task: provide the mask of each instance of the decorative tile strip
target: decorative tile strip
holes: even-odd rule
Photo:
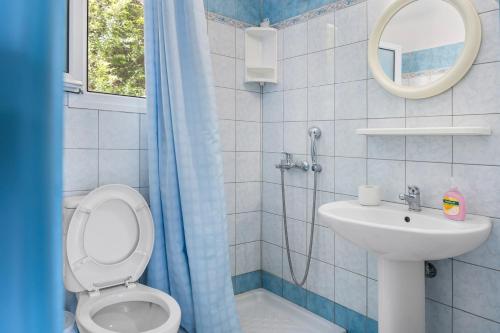
[[[300,15],[286,19],[283,21],[273,24],[273,28],[274,27],[278,29],[283,29],[290,26],[307,21],[307,20],[321,16],[326,14],[335,10],[339,10],[344,9],[351,6],[362,3],[368,0],[339,0],[335,2],[306,12]]]
[[[252,25],[232,18],[228,17],[212,12],[206,12],[207,21],[208,20],[210,20],[216,22],[233,26],[237,28],[243,28],[241,29],[247,28],[252,26]]]

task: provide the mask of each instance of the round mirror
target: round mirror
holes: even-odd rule
[[[479,18],[473,6],[469,0],[397,0],[389,6],[377,23],[369,42],[369,63],[375,79],[386,89],[398,96],[409,98],[423,98],[440,94],[454,85],[466,74],[478,53],[481,39],[481,30]]]

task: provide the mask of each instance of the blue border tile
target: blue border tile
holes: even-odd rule
[[[238,294],[246,292],[255,289],[262,288],[262,283],[261,270],[258,271],[250,272],[233,277],[233,286],[234,294]]]
[[[260,1],[252,0],[204,0],[205,4],[205,9],[210,12],[253,25],[259,25],[261,21],[261,10]]]
[[[296,304],[319,316],[344,328],[350,333],[378,333],[378,322],[366,316],[305,289],[297,286],[283,279],[265,271],[256,271],[232,277],[233,283],[234,293],[238,294],[259,288],[263,288]]]
[[[284,12],[282,2],[282,0],[266,0],[263,5],[262,12],[262,19],[266,18],[270,18],[269,19],[272,25],[273,24],[281,21],[284,20]]]
[[[297,16],[308,11],[308,1],[300,0],[284,0],[285,4],[283,5],[282,3],[283,11],[284,20],[292,17]]]
[[[240,21],[242,21],[254,25],[259,25],[261,21],[261,14],[260,1],[252,0],[236,0],[236,14],[235,18]]]
[[[262,273],[262,284],[263,288],[279,296],[283,296],[283,281],[281,278],[277,277],[274,275],[264,271]]]
[[[366,332],[369,333],[378,333],[378,322],[370,318],[367,318],[367,327]]]
[[[309,0],[308,3],[308,10],[311,10],[319,8],[328,4],[336,2],[338,0]]]
[[[283,297],[296,304],[302,307],[306,308],[307,296],[306,290],[291,283],[287,281],[283,280]]]
[[[326,298],[309,291],[307,291],[307,304],[306,308],[310,311],[332,322],[334,321],[334,309],[335,303],[332,301]]]
[[[338,2],[340,0],[264,0],[262,3],[258,0],[204,0],[205,6],[205,10],[223,16],[243,22],[252,25],[258,26],[264,18],[269,18],[271,24],[275,24],[297,16],[303,15],[309,11],[315,10],[324,6]],[[355,0],[342,0],[343,5],[348,6],[352,4]]]
[[[205,0],[207,1],[207,5],[208,11],[232,18],[235,18],[236,12],[236,5],[235,0]]]
[[[335,323],[340,326],[346,329],[350,333],[366,333],[366,316],[362,315],[357,312],[343,306],[335,302]]]

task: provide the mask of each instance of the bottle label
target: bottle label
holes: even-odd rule
[[[459,214],[460,210],[460,203],[455,198],[451,197],[444,197],[443,200],[443,209],[445,214],[454,216]]]

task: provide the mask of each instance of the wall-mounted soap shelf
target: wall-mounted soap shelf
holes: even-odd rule
[[[419,128],[361,128],[356,130],[356,133],[360,135],[375,136],[485,136],[493,134],[490,127],[421,127]]]
[[[277,83],[277,30],[270,27],[250,27],[245,30],[245,82],[273,83]]]

